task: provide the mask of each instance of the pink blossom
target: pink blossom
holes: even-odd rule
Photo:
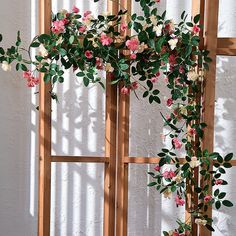
[[[84,12],[84,16],[83,14],[84,18],[85,18],[91,14],[92,12],[91,11],[88,11]]]
[[[113,39],[105,34],[106,33],[102,33],[100,39],[101,42],[104,47],[105,45],[108,46],[113,42]]]
[[[173,138],[172,141],[175,148],[176,149],[180,149],[182,146],[182,144],[178,138]]]
[[[128,93],[129,95],[130,89],[124,86],[124,87],[121,88],[121,94],[127,95]]]
[[[168,83],[169,81],[167,76],[166,78],[165,76],[164,81]]]
[[[124,31],[128,29],[128,24],[124,22],[122,22],[120,26],[121,31]]]
[[[173,103],[173,99],[169,98],[169,100],[168,98],[166,103],[169,108]]]
[[[201,29],[199,29],[201,28],[196,25],[194,25],[192,30],[194,34],[195,34],[199,33]]]
[[[212,196],[210,195],[206,195],[204,198],[204,202],[207,203],[211,201],[212,200]]]
[[[52,31],[52,32],[56,34],[63,33],[65,29],[65,24],[64,20],[57,20],[59,21],[55,21],[51,24],[53,24]]]
[[[157,77],[153,77],[150,79],[152,83],[156,83],[158,81]]]
[[[156,3],[160,3],[160,0],[155,0]]]
[[[189,135],[192,136],[196,135],[197,133],[196,129],[195,128],[191,128],[188,132]]]
[[[160,71],[159,71],[154,75],[157,77],[161,76],[160,75]]]
[[[185,70],[183,66],[180,66],[179,69],[179,73],[182,74],[186,71]]]
[[[31,77],[31,71],[24,71],[23,74],[23,78],[28,79]]]
[[[133,38],[131,39],[126,41],[126,45],[128,48],[129,49],[133,51],[137,50],[139,45],[139,40],[137,38]]]
[[[138,56],[134,53],[133,52],[130,56],[131,61],[132,60],[135,60],[137,57]]]
[[[72,11],[75,13],[79,13],[80,10],[78,10],[80,9],[75,6],[73,6]]]
[[[134,81],[136,82],[133,82],[131,87],[134,91],[135,90],[139,87],[138,82]]]
[[[172,236],[180,236],[180,234],[179,233],[175,231],[176,232],[173,232]]]
[[[178,206],[183,206],[185,204],[185,200],[180,197],[178,195],[175,197],[175,201],[177,205]]]
[[[79,31],[80,33],[84,33],[86,31],[87,27],[84,25],[83,25],[79,27]]]
[[[169,64],[172,66],[176,64],[176,58],[174,54],[171,54],[168,59],[169,60]]]
[[[170,115],[166,115],[166,120],[171,120],[171,116]]]
[[[183,85],[180,83],[180,79],[182,78],[178,77],[174,79],[176,80],[175,81],[176,85]]]
[[[162,175],[165,179],[171,179],[176,176],[175,172],[174,172],[171,170],[167,171],[167,170],[163,172]]]
[[[40,81],[39,78],[33,76],[31,71],[25,71],[27,72],[23,72],[23,78],[27,79],[27,86],[30,87],[34,87],[39,84]]]
[[[93,52],[89,50],[85,51],[85,57],[89,59],[91,59],[93,56]]]
[[[157,166],[154,167],[154,170],[159,172],[161,168],[158,164]]]
[[[102,70],[103,68],[103,60],[101,58],[97,57],[96,58],[96,67],[98,70]]]
[[[215,182],[216,185],[221,185],[223,182],[223,180],[221,179],[216,179]]]

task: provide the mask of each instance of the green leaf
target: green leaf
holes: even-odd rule
[[[3,38],[1,33],[0,35],[0,42],[1,42]]]
[[[64,82],[64,78],[63,77],[59,77],[58,79],[59,83],[63,83]]]
[[[159,38],[155,45],[155,48],[158,53],[160,53],[162,49],[162,46],[165,40],[165,39],[166,38],[162,37],[160,38]]]
[[[218,210],[221,206],[221,202],[220,201],[216,201],[215,204],[215,208]]]
[[[73,35],[71,35],[69,39],[69,43],[72,44],[73,44],[74,40],[75,40],[75,36]]]
[[[223,166],[226,168],[231,168],[232,167],[231,163],[227,162],[223,163]]]
[[[195,16],[193,22],[194,20],[195,25],[196,24],[200,21],[200,14],[199,14]]]
[[[229,161],[233,158],[233,153],[231,153],[227,154],[224,158],[224,161],[228,162]]]
[[[83,82],[86,88],[88,86],[90,81],[89,80],[87,77],[83,77]]]
[[[44,82],[47,83],[51,80],[51,75],[49,74],[45,74],[44,77]]]
[[[76,75],[76,76],[81,77],[83,77],[85,75],[84,72],[78,72]]]
[[[65,49],[61,48],[60,47],[59,52],[61,55],[61,56],[65,56],[67,53],[67,51]]]
[[[30,44],[30,48],[31,47],[35,48],[40,46],[40,43],[38,42],[33,42]]]
[[[221,192],[218,196],[219,199],[223,199],[226,195],[226,193],[225,192]]]
[[[147,185],[147,186],[151,187],[157,185],[157,182],[152,182]]]
[[[210,231],[214,232],[215,231],[213,227],[211,225],[207,224],[206,223],[206,228]]]
[[[214,192],[214,196],[217,197],[219,194],[219,189],[216,189]]]
[[[149,95],[149,91],[145,91],[143,94],[143,96],[144,98],[148,96]]]
[[[23,71],[28,71],[27,67],[23,64],[21,64],[20,67]]]
[[[185,171],[190,167],[189,163],[185,163],[182,167],[181,169],[184,171]]]
[[[120,64],[120,66],[121,70],[125,71],[126,70],[130,67],[129,66],[128,64]]]
[[[223,202],[222,200],[223,205],[227,207],[233,207],[233,203],[232,202],[228,200],[224,200]]]

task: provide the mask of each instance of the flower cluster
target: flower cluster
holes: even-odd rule
[[[82,13],[77,6],[73,6],[71,10],[63,10],[52,16],[51,33],[36,36],[31,43],[29,49],[22,48],[20,35],[18,31],[16,44],[5,50],[0,46],[0,62],[4,71],[9,71],[15,61],[16,70],[22,70],[28,87],[33,87],[39,84],[38,73],[44,73],[43,79],[45,83],[64,83],[64,71],[71,68],[77,77],[82,80],[86,87],[91,83],[98,83],[104,87],[99,71],[105,71],[110,74],[111,83],[120,85],[121,93],[127,95],[139,88],[143,93],[143,97],[148,99],[149,103],[161,103],[160,91],[157,86],[162,76],[171,95],[165,102],[170,112],[165,115],[161,113],[165,126],[171,130],[168,134],[162,134],[163,141],[170,140],[171,149],[163,148],[159,154],[160,162],[149,175],[154,179],[148,186],[154,186],[167,198],[171,198],[173,194],[177,207],[183,207],[188,200],[186,191],[187,185],[191,185],[191,194],[197,193],[198,197],[197,202],[192,202],[189,211],[192,216],[192,223],[205,226],[212,231],[212,218],[206,214],[208,207],[214,205],[218,209],[223,205],[229,207],[234,204],[225,199],[226,193],[217,189],[211,194],[212,186],[224,185],[228,183],[222,178],[226,168],[231,168],[230,162],[233,157],[232,152],[224,157],[217,153],[210,153],[206,150],[202,150],[202,140],[204,136],[204,129],[207,125],[201,120],[202,104],[196,97],[201,91],[204,80],[204,73],[211,61],[206,50],[200,50],[199,45],[200,40],[199,35],[201,28],[199,24],[200,16],[198,15],[193,18],[193,22],[186,22],[187,16],[184,11],[181,16],[181,20],[177,25],[172,19],[166,19],[166,12],[160,15],[157,8],[160,0],[135,0],[141,4],[144,13],[143,17],[134,13],[131,17],[127,17],[127,11],[120,10],[117,15],[102,14],[95,18],[90,10]],[[177,220],[178,228],[168,232],[162,232],[166,236],[182,236],[191,234],[191,224]],[[199,170],[200,176],[204,182],[204,186],[199,184],[194,175],[195,170]],[[177,154],[179,150],[184,151],[185,155],[181,159]],[[129,30],[133,30],[134,35],[130,36],[125,34]],[[32,49],[36,49],[36,55],[33,59],[31,53]],[[56,94],[51,90],[52,99],[57,99]],[[165,164],[172,165],[174,169],[166,169]],[[0,43],[3,38],[0,34]],[[26,50],[28,57],[24,56]],[[215,169],[211,169],[213,163]],[[32,66],[33,70],[28,69]]]

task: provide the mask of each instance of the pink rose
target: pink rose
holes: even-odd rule
[[[167,171],[167,170],[163,172],[162,175],[163,177],[167,179],[171,179],[176,176],[175,172],[171,171],[173,170]]]
[[[86,11],[84,14],[84,18],[85,18],[91,14],[93,12],[89,11]]]
[[[80,33],[84,33],[86,31],[87,27],[84,25],[83,25],[79,27],[79,31]]]
[[[164,77],[164,80],[167,84],[169,82],[168,77]]]
[[[128,48],[129,49],[132,51],[134,51],[138,49],[139,44],[139,40],[137,38],[133,38],[131,39],[126,41],[126,45]]]
[[[179,69],[179,73],[182,74],[186,71],[185,70],[183,66],[180,66]]]
[[[103,46],[106,46],[104,45],[109,46],[113,41],[113,39],[105,34],[106,33],[102,33],[100,37],[100,40]]]
[[[179,206],[183,206],[185,204],[185,200],[180,197],[177,195],[175,198],[176,205]]]
[[[52,28],[52,32],[56,34],[63,33],[65,29],[65,21],[63,20],[57,20],[59,21],[55,21],[51,24],[53,24]]]
[[[173,145],[175,149],[180,149],[182,146],[182,144],[178,138],[173,138],[172,141]]]
[[[134,53],[133,52],[130,56],[131,61],[132,60],[135,60],[137,57],[138,56]]]
[[[160,75],[160,71],[159,71],[154,75],[157,77],[161,76]]]
[[[93,56],[93,52],[89,50],[85,51],[85,57],[89,59],[91,59]]]
[[[150,79],[152,83],[156,83],[158,81],[157,77],[153,77]]]
[[[200,31],[201,30],[200,27],[199,27],[196,25],[194,25],[192,30],[194,34],[198,34]]]
[[[80,10],[78,10],[80,9],[75,6],[73,6],[72,11],[75,13],[79,13]]]
[[[215,182],[216,185],[221,185],[223,182],[223,180],[221,179],[216,179]]]
[[[23,78],[28,79],[31,77],[31,71],[24,71],[23,74]]]
[[[188,132],[189,135],[192,136],[196,135],[197,133],[196,129],[195,128],[191,128]]]
[[[104,65],[103,64],[103,60],[101,58],[97,57],[96,58],[96,67],[98,70],[102,70]]]
[[[139,87],[138,82],[134,81],[136,82],[133,82],[131,87],[134,91],[135,90]]]
[[[166,103],[169,108],[173,103],[173,99],[169,98],[169,100],[168,98]]]
[[[161,168],[158,164],[157,166],[154,167],[154,170],[159,172]]]
[[[129,95],[130,89],[124,86],[124,87],[121,88],[121,94],[127,95],[128,93]]]
[[[212,196],[210,195],[206,195],[204,198],[204,202],[207,203],[212,200]]]
[[[172,66],[176,64],[176,59],[175,55],[171,54],[168,59],[169,60],[169,64]]]
[[[124,22],[122,22],[120,26],[121,31],[126,31],[128,28],[128,24]]]

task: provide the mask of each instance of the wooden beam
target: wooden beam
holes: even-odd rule
[[[159,157],[125,157],[124,160],[125,163],[142,164],[157,164],[159,163],[161,158]],[[183,158],[179,158],[180,164],[183,164],[187,161]]]
[[[104,219],[103,236],[111,236],[115,235],[115,207],[116,185],[116,151],[117,151],[116,147],[117,113],[117,85],[111,85],[112,75],[111,73],[107,73],[106,80],[106,121],[105,144],[105,155],[109,157],[109,162],[105,163],[104,176]],[[117,15],[119,8],[119,1],[113,1],[107,0],[107,10],[112,14]]]
[[[210,56],[212,59],[212,63],[210,63],[210,68],[206,75],[204,90],[204,97],[203,95],[204,102],[203,107],[204,105],[204,111],[203,116],[204,122],[208,125],[205,130],[203,141],[203,149],[208,149],[211,153],[214,148],[214,118],[213,120],[215,109],[215,92],[216,70],[216,64],[217,42],[218,20],[219,0],[206,0],[206,25],[205,42],[204,42],[206,50],[210,50]],[[212,236],[211,232],[205,227],[200,227],[200,236]],[[207,213],[210,218],[212,215],[212,209],[213,208],[209,207]],[[202,186],[207,183],[202,180],[201,182]]]
[[[51,156],[51,162],[68,162],[89,163],[109,163],[109,159],[108,157],[104,157],[88,156]]]
[[[236,38],[218,38],[217,41],[217,55],[236,56]]]
[[[39,193],[38,202],[38,236],[50,236],[50,206],[51,184],[51,98],[49,92],[51,88],[50,84],[45,84],[43,81],[43,76],[41,73],[40,77],[41,81],[40,85],[39,106],[39,180],[38,195]],[[39,0],[39,23],[40,33],[50,33],[51,19],[51,0]]]

